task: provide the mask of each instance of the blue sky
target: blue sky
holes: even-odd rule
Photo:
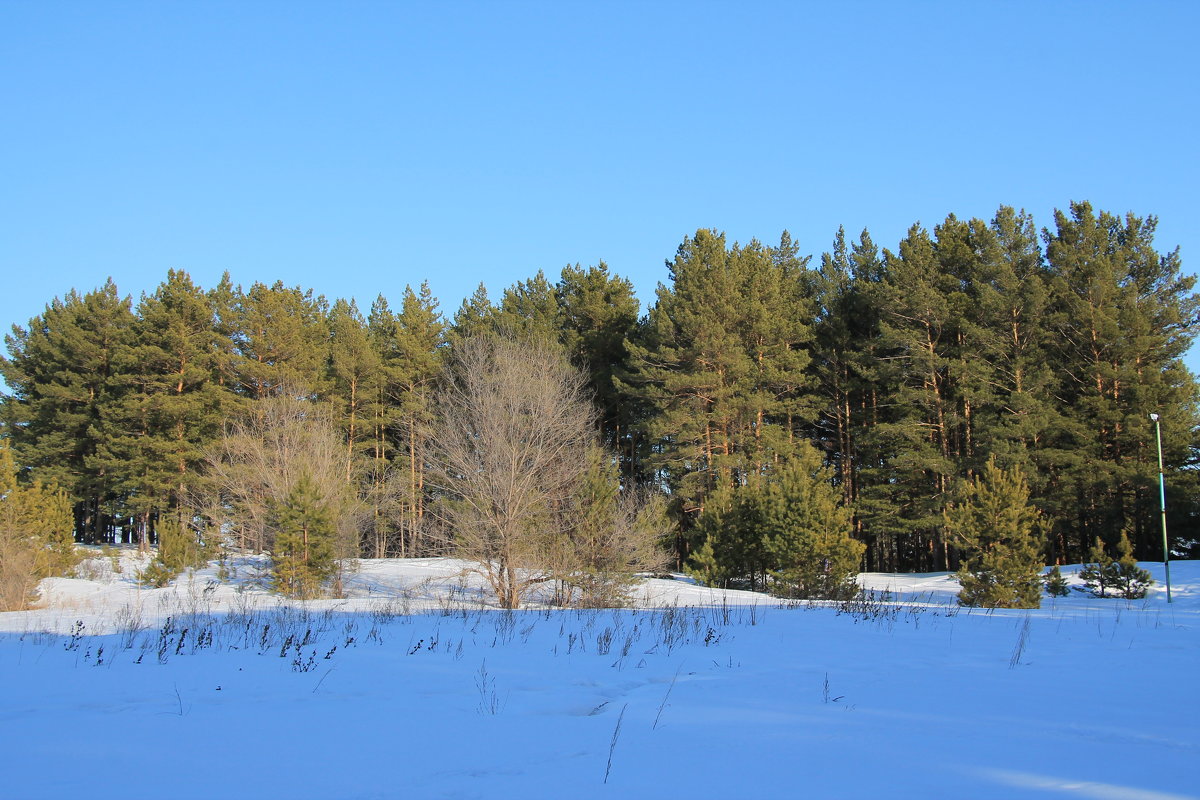
[[[702,226],[723,229],[731,239],[775,241],[785,227],[814,256],[828,249],[839,224],[891,248],[916,220],[932,228],[949,213],[989,218],[1001,203],[1027,209],[1046,227],[1053,209],[1083,198],[1108,211],[1158,215],[1160,251],[1180,245],[1186,270],[1200,265],[1197,58],[1194,42],[1200,11],[1197,3],[1013,2],[898,3],[506,2],[379,3],[351,2],[34,3],[0,0],[0,271],[0,326],[25,322],[55,296],[100,285],[109,276],[136,299],[177,267],[208,288],[228,269],[236,283],[283,281],[368,305],[379,292],[398,302],[404,286],[427,279],[448,314],[483,280],[496,298],[504,287],[544,269],[553,280],[565,263],[606,261],[648,300],[681,239]]]

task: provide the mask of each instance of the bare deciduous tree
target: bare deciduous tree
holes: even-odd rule
[[[460,557],[475,562],[503,608],[517,608],[530,586],[552,578],[548,555],[563,535],[564,511],[589,467],[589,455],[594,437],[594,411],[584,392],[585,378],[554,345],[486,337],[458,341],[448,364],[428,445],[432,468],[429,482],[440,495],[436,513]]]
[[[327,409],[317,403],[283,394],[254,401],[244,414],[227,424],[225,433],[208,454],[206,474],[209,492],[200,501],[206,516],[215,521],[235,546],[255,552],[271,551],[275,545],[271,509],[284,502],[304,475],[313,484],[323,506],[333,516],[338,530],[336,556],[343,558],[356,554],[358,505],[352,487],[345,478],[344,444]]]
[[[621,490],[615,462],[597,443],[594,410],[585,391],[586,377],[567,362],[560,348],[552,344],[492,338],[460,340],[447,367],[436,420],[430,433],[431,483],[440,495],[436,515],[457,554],[477,565],[474,569],[487,580],[503,608],[518,608],[531,585],[554,580],[559,604],[616,605],[624,602],[635,572],[660,568],[666,560],[661,544],[670,526],[658,497],[631,489]]]

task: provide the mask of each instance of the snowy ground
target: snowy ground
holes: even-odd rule
[[[1,798],[20,798],[710,798],[1078,798],[1159,800],[1200,796],[1200,561],[1172,564],[1174,603],[1168,605],[1160,584],[1142,601],[1097,600],[1077,594],[1030,612],[986,612],[955,607],[956,584],[950,575],[863,575],[862,582],[877,600],[848,607],[780,604],[759,594],[713,591],[681,581],[649,580],[641,587],[639,608],[617,611],[497,610],[484,606],[478,584],[457,577],[461,565],[447,560],[365,561],[347,583],[349,599],[287,605],[253,586],[264,564],[242,559],[220,583],[214,566],[157,591],[136,587],[136,553],[89,561],[88,578],[44,582],[43,609],[0,615]],[[1144,564],[1160,581],[1162,565]]]

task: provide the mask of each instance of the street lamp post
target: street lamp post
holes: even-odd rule
[[[1172,603],[1169,558],[1169,550],[1167,534],[1167,524],[1165,504],[1165,482],[1163,472],[1163,465],[1161,439],[1161,431],[1158,413],[1151,413],[1150,417],[1155,425],[1158,457],[1160,492],[1161,525],[1163,545],[1163,556],[1167,597],[1167,602]]]

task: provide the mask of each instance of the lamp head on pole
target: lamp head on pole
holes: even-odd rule
[[[1156,413],[1152,413],[1149,415],[1151,420],[1157,422],[1160,416]]]

